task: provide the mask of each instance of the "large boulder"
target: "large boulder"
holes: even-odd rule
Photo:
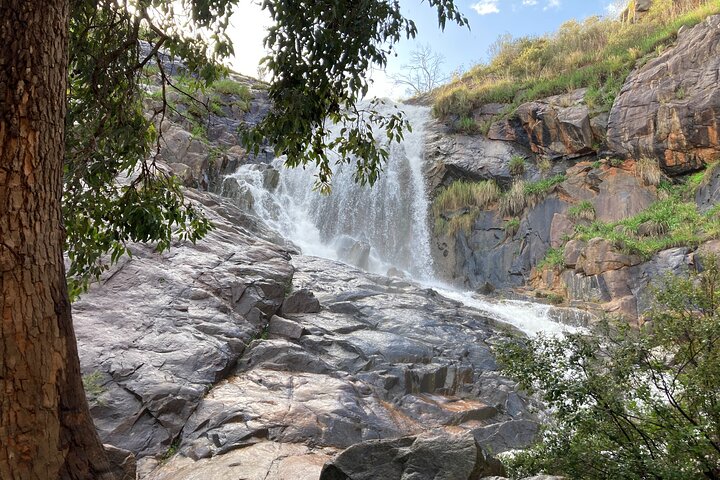
[[[515,142],[531,149],[534,153],[553,158],[561,157],[572,158],[595,153],[599,144],[603,141],[603,117],[599,116],[593,123],[593,114],[584,102],[584,97],[587,89],[579,89],[567,94],[558,95],[535,101],[522,104],[517,108],[516,115],[492,125],[488,133],[489,139]]]
[[[429,129],[426,145],[426,156],[427,164],[425,175],[428,182],[428,191],[434,192],[437,188],[450,185],[455,180],[494,180],[503,185],[509,185],[513,179],[509,169],[509,164],[512,157],[517,156],[527,158],[531,156],[529,150],[512,143],[489,139],[481,135],[472,135],[452,134],[438,124],[432,124]],[[528,174],[536,174],[537,170],[531,162],[527,162]]]
[[[703,164],[715,160],[720,153],[720,86],[716,75],[720,67],[720,16],[716,15],[708,18],[700,24],[679,34],[677,45],[630,74],[612,108],[609,120],[607,137],[609,148],[621,156],[638,158],[647,157],[658,159],[663,169],[671,174],[679,174],[701,168]]]
[[[488,456],[471,435],[453,437],[448,435],[436,437],[408,437],[391,440],[371,440],[350,447],[324,466],[319,480],[475,480],[492,475],[504,475],[504,469],[498,461]]]

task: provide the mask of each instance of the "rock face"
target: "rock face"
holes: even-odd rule
[[[488,458],[471,434],[459,437],[444,436],[427,438],[409,437],[392,440],[372,440],[355,445],[344,451],[332,461],[325,465],[319,480],[477,480],[482,477],[505,474],[502,465],[496,460]]]
[[[149,247],[133,246],[133,257],[112,270],[101,282],[72,306],[83,370],[92,397],[91,411],[102,438],[106,442],[144,456],[164,453],[176,438],[209,388],[232,369],[248,344],[259,335],[267,321],[281,306],[293,272],[288,255],[282,249],[259,238],[221,214],[242,216],[241,212],[215,202],[213,197],[195,195],[206,203],[206,210],[216,227],[202,243],[176,246],[166,254],[157,255]]]
[[[519,218],[519,225],[514,233],[505,228],[507,219],[501,218],[495,209],[479,213],[470,231],[459,231],[450,236],[444,235],[436,239],[434,254],[436,268],[444,279],[458,285],[475,289],[488,283],[496,288],[516,287],[524,284],[531,278],[533,267],[544,258],[549,248],[557,248],[563,244],[563,238],[574,233],[576,225],[588,221],[569,217],[567,209],[585,200],[592,208],[592,219],[611,222],[637,214],[657,200],[657,192],[655,187],[645,185],[631,172],[622,168],[603,166],[598,167],[588,162],[581,162],[566,170],[566,179],[536,205],[526,209]],[[590,264],[596,261],[595,250],[584,261],[590,270],[594,271]],[[611,262],[606,258],[600,262]]]
[[[717,73],[720,69],[720,16],[712,16],[696,27],[680,33],[677,45],[630,74],[614,104],[610,114],[607,137],[609,148],[621,155],[638,158],[647,157],[658,159],[664,170],[673,174],[683,173],[701,168],[703,164],[715,160],[720,154],[720,92]]]
[[[508,119],[493,124],[488,133],[488,138],[516,143],[529,148],[536,154],[552,158],[573,158],[595,153],[599,144],[603,141],[604,124],[606,120],[604,116],[592,115],[584,100],[587,89],[579,89],[567,94],[558,95],[520,105],[516,113]]]
[[[475,289],[482,285],[489,284],[494,288],[512,287],[524,284],[532,269],[545,255],[550,246],[550,233],[555,213],[565,211],[568,205],[556,196],[547,198],[521,218],[517,233],[511,236],[505,231],[504,220],[492,211],[480,213],[470,232],[458,231],[454,236],[438,240],[435,251],[436,267],[444,278],[456,284]]]
[[[439,124],[434,124],[429,130],[426,146],[427,169],[426,176],[428,183],[429,191],[434,191],[440,187],[447,186],[457,179],[474,180],[481,180],[494,179],[500,184],[508,186],[511,182],[512,178],[509,168],[510,159],[514,156],[529,157],[529,149],[507,142],[491,140],[479,135],[452,135]],[[537,174],[537,169],[528,161],[528,175]]]
[[[677,43],[630,74],[609,113],[594,112],[586,106],[584,89],[519,105],[514,114],[491,125],[487,138],[443,134],[427,140],[432,167],[428,172],[428,184],[436,189],[457,180],[494,179],[505,191],[513,180],[507,169],[507,157],[526,148],[529,168],[522,179],[528,182],[563,172],[567,178],[542,198],[526,199],[530,205],[514,217],[500,218],[498,203],[481,212],[469,207],[439,214],[445,220],[468,214],[460,228],[435,231],[433,259],[441,277],[457,285],[489,292],[496,288],[514,288],[527,285],[538,290],[549,290],[571,302],[598,304],[606,311],[619,313],[633,320],[648,310],[651,287],[666,273],[677,273],[698,265],[692,248],[662,250],[649,260],[626,255],[605,239],[567,243],[577,229],[594,221],[609,223],[621,221],[645,211],[666,192],[653,186],[663,179],[678,184],[676,177],[705,167],[720,159],[720,90],[718,80],[720,68],[720,16],[714,15],[692,28],[679,29]],[[694,194],[701,213],[711,211],[720,201],[720,172],[712,165]],[[630,232],[640,238],[666,235],[666,225],[653,221],[647,221]],[[492,104],[480,107],[473,114],[476,119],[486,121],[507,112],[506,106]],[[652,0],[633,2],[633,11],[625,14],[627,20],[635,21],[652,11]],[[535,269],[551,248],[555,249],[551,268]],[[536,168],[542,158],[553,160],[543,164],[545,173]],[[506,143],[505,148],[492,142]]]
[[[186,423],[179,438],[179,458],[170,461],[148,478],[159,479],[183,479],[188,457],[200,466],[224,461],[219,459],[239,450],[266,444],[302,444],[311,448],[300,456],[315,455],[317,451],[332,452],[372,439],[389,439],[426,432],[465,432],[472,446],[471,464],[476,464],[475,441],[497,452],[529,443],[537,429],[534,418],[527,410],[527,400],[513,391],[512,383],[499,376],[490,346],[501,338],[495,323],[453,302],[404,282],[362,273],[325,259],[296,257],[295,285],[312,285],[323,308],[320,312],[289,315],[293,321],[302,326],[302,336],[257,340],[248,347],[232,373],[205,395]],[[241,470],[240,466],[220,478],[234,478]]]
[[[134,247],[134,257],[113,270],[75,305],[75,323],[92,412],[103,440],[137,454],[139,478],[178,480],[203,477],[217,479],[318,479],[322,466],[341,450],[365,441],[424,435],[414,443],[417,453],[409,465],[445,468],[441,461],[447,449],[453,451],[452,473],[465,464],[473,473],[481,458],[476,443],[496,453],[529,444],[537,430],[536,418],[529,410],[529,401],[515,391],[514,383],[499,375],[491,346],[514,333],[512,328],[488,319],[476,311],[405,281],[367,274],[335,262],[309,257],[290,258],[282,248],[251,235],[244,228],[244,214],[215,196],[188,192],[188,197],[203,203],[217,228],[201,243],[176,245],[168,254],[158,255],[143,247]],[[464,434],[464,440],[429,440],[424,436],[443,437]],[[179,452],[161,465],[160,458]]]
[[[588,302],[599,304],[604,311],[620,315],[633,322],[651,308],[654,289],[662,286],[665,275],[682,275],[697,262],[690,248],[680,247],[661,251],[648,261],[642,263],[638,257],[620,253],[606,240],[598,238],[589,242],[571,241],[565,247],[563,265],[551,272],[544,272],[530,282],[536,287],[543,289],[561,289],[569,301]]]

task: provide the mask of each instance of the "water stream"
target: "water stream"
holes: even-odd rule
[[[541,332],[558,333],[569,328],[550,319],[550,307],[529,302],[491,300],[470,292],[460,291],[437,280],[434,274],[428,216],[429,203],[423,175],[425,127],[429,119],[429,108],[403,104],[402,108],[414,129],[406,134],[403,143],[391,143],[390,157],[379,180],[372,188],[358,185],[353,179],[353,165],[344,164],[336,166],[332,182],[333,188],[331,195],[324,196],[312,190],[316,177],[313,168],[284,169],[282,156],[273,162],[273,167],[280,171],[279,179],[275,170],[262,165],[244,165],[227,179],[236,182],[235,189],[255,213],[270,227],[299,247],[303,253],[341,261],[375,273],[406,276],[423,285],[432,287],[443,295],[479,310],[491,317],[513,325],[531,336]]]

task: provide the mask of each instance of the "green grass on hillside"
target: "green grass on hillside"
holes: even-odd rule
[[[720,237],[720,205],[703,214],[698,211],[697,206],[693,201],[685,200],[679,193],[682,189],[676,189],[665,199],[657,201],[644,211],[636,215],[617,222],[606,223],[594,222],[588,226],[577,226],[576,238],[586,241],[598,237],[611,241],[620,250],[630,254],[636,254],[647,260],[659,251],[669,248],[683,246],[696,247],[705,241]],[[639,235],[640,225],[657,233],[648,235]]]
[[[480,105],[490,103],[504,103],[516,106],[522,103],[587,87],[586,102],[595,111],[608,111],[626,78],[635,66],[658,54],[675,40],[678,30],[683,26],[693,26],[710,15],[720,13],[720,3],[715,0],[689,0],[685,3],[694,8],[682,10],[671,0],[657,0],[646,20],[633,24],[606,18],[592,17],[582,22],[570,21],[562,25],[558,32],[547,36],[512,39],[507,36],[501,37],[492,48],[492,59],[490,63],[476,66],[459,79],[435,91],[434,115],[443,118],[451,115],[470,117],[473,110]]]

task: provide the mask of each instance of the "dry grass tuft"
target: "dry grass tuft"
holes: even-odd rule
[[[663,178],[664,177],[657,160],[647,157],[642,157],[635,163],[635,175],[642,181],[644,185],[651,186],[659,186]]]

